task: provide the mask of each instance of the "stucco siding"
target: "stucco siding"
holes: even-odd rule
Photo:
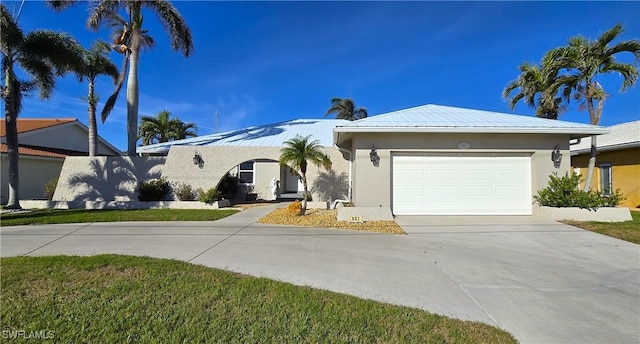
[[[362,133],[353,136],[353,146],[356,150],[354,166],[354,204],[359,207],[391,207],[392,181],[392,174],[391,158],[393,154],[402,153],[444,152],[457,153],[525,153],[531,154],[532,196],[539,189],[546,187],[551,173],[563,174],[570,169],[569,135],[527,134],[460,134],[378,133]],[[555,146],[559,145],[563,158],[560,165],[557,169],[551,160],[551,153]],[[369,152],[374,145],[380,159],[377,167],[370,160]],[[468,145],[467,149],[458,148],[462,142]],[[534,215],[536,210],[534,205]]]
[[[63,159],[49,158],[29,157],[21,156],[19,162],[19,195],[21,199],[45,199],[44,190],[44,186],[48,181],[58,177],[60,173],[63,163]],[[8,198],[8,161],[5,154],[1,160],[1,192],[0,197],[3,204],[7,202]]]
[[[254,193],[257,194],[259,199],[264,199],[269,200],[272,196],[270,185],[273,178],[280,180],[280,164],[276,161],[262,161],[264,160],[256,162],[255,170],[255,177],[254,175],[255,182]]]
[[[626,199],[621,202],[621,205],[630,208],[640,208],[640,148],[625,149],[612,151],[598,152],[596,159],[596,166],[592,180],[591,189],[600,190],[600,172],[598,165],[602,163],[610,163],[612,167],[612,174],[611,178],[613,190],[620,189],[620,191]],[[572,167],[580,169],[580,174],[583,179],[587,177],[589,154],[582,154],[571,157]]]
[[[138,201],[136,188],[139,181],[144,181],[161,177],[165,158],[161,157],[69,157],[65,160],[53,200],[58,201]]]
[[[217,187],[223,176],[231,169],[243,162],[253,160],[269,160],[278,161],[281,147],[259,147],[225,146],[189,147],[173,146],[169,152],[163,174],[168,180],[190,184],[192,187],[205,189]],[[256,192],[262,197],[268,198],[270,193],[269,184],[272,178],[280,176],[281,184],[283,176],[276,167],[279,164],[275,163],[261,167],[262,163],[258,163]],[[333,163],[332,169],[339,173],[348,173],[348,162],[339,150],[333,147],[326,147],[325,151]],[[325,171],[309,165],[307,176],[310,185]],[[196,151],[200,154],[204,162],[201,169],[198,165],[194,165],[192,160]],[[313,193],[314,200],[323,201],[321,193]]]

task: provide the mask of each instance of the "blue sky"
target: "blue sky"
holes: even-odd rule
[[[578,34],[594,39],[618,22],[625,26],[624,40],[640,38],[640,2],[241,2],[173,1],[193,32],[195,51],[188,59],[170,49],[166,35],[151,12],[145,16],[145,25],[158,44],[153,50],[144,51],[140,61],[140,115],[154,115],[164,108],[184,121],[197,123],[199,135],[212,134],[217,126],[213,115],[218,112],[217,130],[221,131],[300,118],[323,118],[331,98],[352,96],[357,105],[367,107],[370,116],[429,103],[534,116],[535,111],[522,103],[512,112],[500,95],[504,86],[518,75],[517,66],[523,62],[537,63],[546,51],[566,43],[567,39]],[[86,28],[87,6],[82,3],[61,13],[50,11],[42,2],[26,1],[18,22],[25,32],[35,29],[50,29],[69,32],[87,47],[97,38],[108,40],[108,31],[93,32]],[[24,101],[23,117],[71,117],[87,123],[86,105],[80,98],[87,95],[86,85],[69,76],[59,80],[55,95],[49,101],[41,101],[36,97]],[[640,119],[640,84],[623,94],[619,93],[621,78],[615,74],[599,79],[610,97],[604,107],[601,126]],[[99,124],[99,134],[120,149],[126,150],[126,104],[124,91],[114,111],[104,124]],[[560,120],[588,123],[588,112],[579,112],[577,103],[571,104]],[[106,100],[113,87],[109,78],[98,79],[97,92]],[[20,2],[3,1],[11,12]],[[113,52],[110,57],[120,66],[122,56]],[[632,62],[630,54],[619,58],[624,62]]]

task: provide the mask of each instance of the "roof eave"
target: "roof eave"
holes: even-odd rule
[[[633,148],[640,147],[640,141],[636,142],[635,142],[620,144],[613,145],[601,147],[597,147],[597,151],[599,152],[603,152],[616,150]],[[583,148],[571,151],[571,156],[589,153],[590,153],[590,147],[586,147],[588,148]]]
[[[335,133],[347,133],[351,132],[355,133],[359,132],[364,133],[380,132],[381,133],[396,133],[400,132],[405,133],[500,133],[509,134],[513,133],[552,134],[571,134],[573,138],[576,138],[609,133],[611,129],[597,127],[593,128],[542,128],[520,127],[336,127],[334,130],[334,140],[336,136]]]

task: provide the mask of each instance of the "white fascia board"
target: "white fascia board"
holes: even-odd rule
[[[607,146],[597,147],[597,152],[603,152],[617,150],[639,147],[640,147],[640,142],[633,142],[629,143],[619,144]],[[588,148],[584,148],[576,150],[571,150],[571,152],[570,152],[572,156],[590,153],[590,147],[586,147]]]
[[[336,133],[346,133],[350,132],[357,133],[371,132],[388,133],[502,133],[506,134],[517,133],[556,134],[562,134],[581,135],[585,136],[606,134],[610,132],[610,129],[597,127],[591,128],[538,128],[516,127],[336,127],[334,130],[334,138]]]

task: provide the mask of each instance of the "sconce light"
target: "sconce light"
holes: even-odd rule
[[[199,168],[203,168],[204,164],[204,161],[201,156],[199,152],[197,151],[195,151],[193,159],[193,164],[199,166]]]
[[[551,160],[553,161],[554,165],[555,168],[559,168],[561,163],[562,158],[562,154],[560,153],[560,149],[559,145],[555,145],[554,149],[551,154]]]
[[[374,148],[373,144],[371,150],[369,154],[370,156],[370,161],[375,165],[373,166],[378,166],[379,160],[380,162],[380,158],[375,147]]]

